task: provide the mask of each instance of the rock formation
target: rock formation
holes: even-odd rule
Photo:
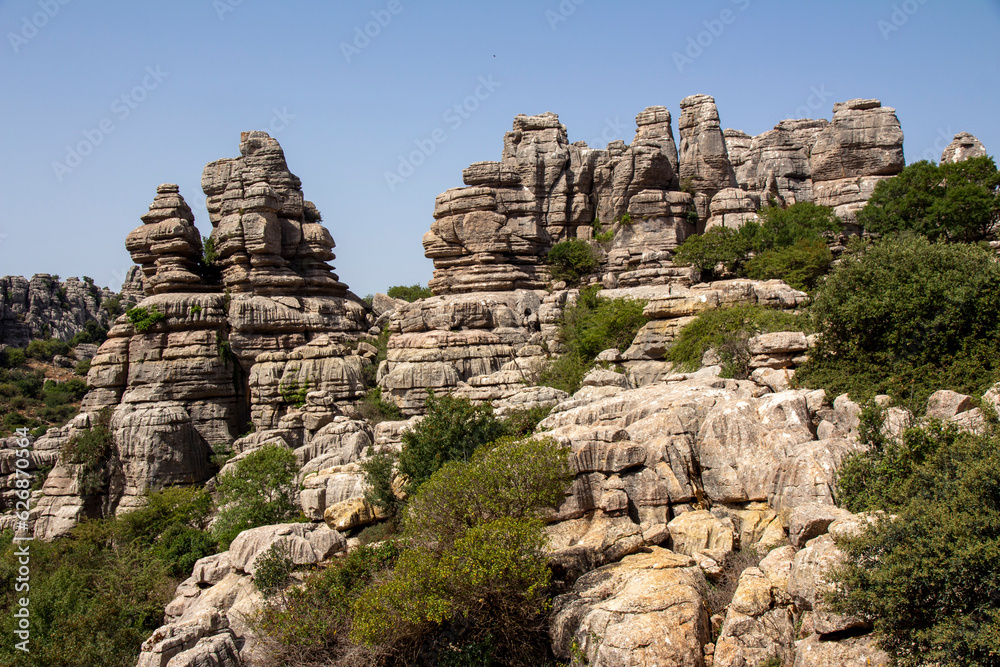
[[[94,321],[103,326],[108,326],[113,317],[102,305],[116,295],[109,289],[96,286],[91,278],[69,278],[63,281],[49,274],[36,274],[29,280],[19,276],[0,276],[0,343],[17,347],[25,347],[32,339],[52,337],[68,340],[84,329],[87,322]]]
[[[230,451],[235,439],[252,424],[259,430],[282,429],[290,446],[302,446],[367,390],[364,372],[375,352],[362,341],[371,325],[366,306],[347,291],[330,269],[333,241],[312,204],[303,200],[299,180],[288,171],[280,145],[263,132],[250,132],[242,135],[241,157],[217,161],[207,166],[203,180],[213,228],[210,238],[219,258],[209,266],[202,259],[204,249],[192,214],[175,184],[161,184],[141,226],[129,234],[125,244],[141,270],[145,295],[130,316],[119,317],[92,362],[83,410],[92,416],[104,408],[114,411],[110,424],[114,440],[111,482],[98,499],[81,499],[73,485],[74,471],[60,462],[38,505],[38,536],[50,538],[66,530],[83,515],[123,510],[140,504],[147,489],[203,482],[217,471],[210,461],[213,455]],[[72,436],[72,430],[60,435],[63,442]]]
[[[962,132],[955,135],[953,141],[946,147],[942,153],[940,161],[943,164],[963,161],[975,157],[984,157],[988,155],[984,145],[974,136],[966,132]]]
[[[694,202],[699,218],[703,220],[709,216],[709,205],[715,195],[723,189],[736,187],[735,175],[729,158],[726,144],[720,124],[719,114],[714,100],[711,96],[700,94],[684,98],[680,103],[682,112],[678,125],[681,138],[680,147],[680,181],[682,187],[695,193]]]

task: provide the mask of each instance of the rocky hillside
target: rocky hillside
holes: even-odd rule
[[[796,314],[811,298],[781,281],[739,279],[700,283],[695,269],[674,265],[674,251],[688,237],[716,227],[739,228],[766,206],[810,202],[832,208],[849,232],[876,186],[903,170],[902,132],[894,110],[873,99],[836,103],[831,120],[786,120],[757,137],[722,128],[713,98],[697,94],[681,101],[676,142],[670,110],[656,105],[638,114],[635,140],[598,149],[570,142],[555,113],[516,117],[499,161],[475,163],[463,172],[464,186],[439,194],[423,249],[434,262],[433,296],[410,303],[379,295],[370,304],[356,297],[332,270],[334,240],[288,165],[277,141],[263,132],[243,132],[238,156],[209,163],[202,177],[212,231],[204,243],[178,185],[162,184],[124,243],[137,266],[118,300],[135,306],[117,317],[102,307],[116,296],[86,281],[4,278],[2,335],[14,345],[46,333],[67,338],[92,318],[111,327],[90,365],[80,416],[32,441],[29,472],[45,478],[32,493],[27,522],[17,510],[16,438],[0,449],[1,526],[46,542],[63,538],[85,519],[142,517],[164,488],[209,489],[223,506],[186,535],[210,554],[185,567],[159,628],[143,643],[137,666],[266,665],[274,648],[247,619],[273,603],[263,584],[268,556],[281,548],[292,566],[334,568],[362,545],[361,531],[389,517],[371,498],[373,463],[401,453],[429,410],[428,390],[488,406],[498,415],[547,414],[530,436],[563,445],[570,471],[565,493],[544,515],[546,571],[554,577],[551,613],[545,619],[546,650],[558,664],[749,667],[888,664],[889,656],[875,647],[871,624],[829,608],[826,570],[844,558],[839,545],[869,520],[836,507],[836,471],[844,460],[867,449],[858,401],[795,385],[795,370],[819,350],[817,338],[798,330],[762,332],[745,340],[746,376],[724,379],[718,350],[707,351],[695,369],[681,369],[667,355],[683,328],[704,313],[742,305]],[[586,299],[638,301],[643,323],[627,344],[602,350],[573,394],[537,382],[566,349],[565,321]],[[274,492],[262,487],[225,497],[227,479],[255,456],[277,450],[292,467],[287,501],[302,522],[257,521],[230,541],[207,541],[214,520],[245,498]],[[553,280],[546,257],[557,242],[585,239],[599,255],[598,268],[577,287]],[[944,391],[931,397],[936,416],[969,433],[983,432],[1000,384],[975,408],[971,397]],[[986,153],[973,136],[962,134],[944,151],[943,163]],[[895,438],[920,416],[896,406],[886,429]],[[407,478],[384,469],[392,497],[405,501]],[[395,417],[379,421],[365,411],[375,404]]]

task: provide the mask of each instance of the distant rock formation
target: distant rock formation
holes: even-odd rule
[[[940,161],[942,164],[959,162],[976,157],[986,157],[988,154],[985,147],[979,139],[969,133],[962,132],[955,135],[953,141],[946,147],[942,153]]]
[[[96,286],[92,279],[67,278],[64,282],[49,274],[36,274],[29,280],[19,276],[0,276],[0,343],[17,347],[25,347],[32,339],[52,337],[68,340],[81,331],[89,321],[95,321],[103,326],[109,326],[112,316],[102,305],[116,295],[111,289]]]
[[[672,283],[691,284],[691,271],[672,266],[673,251],[688,235],[718,226],[736,227],[756,217],[756,211],[772,202],[785,206],[804,200],[831,207],[849,224],[879,182],[903,169],[903,136],[895,111],[876,100],[857,99],[834,105],[833,120],[783,120],[774,129],[754,137],[736,130],[722,130],[715,100],[707,95],[692,95],[680,101],[679,150],[674,140],[670,111],[664,106],[649,107],[636,117],[637,131],[631,146],[616,140],[603,149],[590,148],[584,142],[569,143],[566,130],[554,113],[515,117],[513,131],[506,133],[500,162],[476,162],[463,172],[464,186],[438,195],[431,227],[423,239],[426,256],[434,261],[435,272],[429,285],[436,295],[540,289],[549,278],[544,259],[552,245],[569,238],[594,239],[597,233],[614,235],[597,246],[602,258],[602,281],[608,288]]]

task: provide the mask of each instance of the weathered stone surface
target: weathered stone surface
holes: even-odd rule
[[[681,183],[697,192],[694,203],[702,224],[709,218],[709,204],[716,193],[726,188],[736,187],[735,173],[730,162],[714,98],[707,95],[699,94],[686,97],[680,102],[681,114],[678,124],[680,137],[679,156]]]
[[[955,135],[952,142],[943,150],[940,160],[941,164],[958,162],[977,157],[984,157],[989,154],[981,141],[974,136],[966,132],[962,132]]]
[[[874,638],[870,635],[843,639],[838,641],[825,641],[818,635],[814,634],[799,643],[796,648],[794,667],[885,667],[890,664],[889,656],[877,647]]]
[[[828,528],[834,521],[852,516],[848,511],[838,508],[831,504],[808,503],[797,506],[792,510],[789,520],[789,538],[793,546],[802,548],[809,540],[826,533]]]
[[[200,234],[194,224],[194,215],[181,195],[177,184],[163,184],[157,187],[157,193],[148,212],[141,217],[144,224],[130,233],[126,239],[126,249],[131,253],[133,261],[143,269],[146,293],[151,295],[179,291],[203,291],[209,288],[202,279],[199,265],[202,255],[202,243]]]
[[[824,599],[824,594],[833,588],[827,576],[831,570],[842,563],[844,556],[830,535],[822,535],[811,540],[794,557],[788,584],[788,592],[799,609],[813,612],[813,627],[818,634],[823,635],[850,629],[864,628],[867,624],[861,619],[833,613]]]
[[[575,642],[589,664],[598,667],[626,665],[675,665],[679,667],[699,667],[703,665],[702,647],[708,640],[709,620],[700,592],[706,585],[699,569],[687,566],[690,560],[657,547],[651,547],[651,553],[630,555],[620,562],[602,567],[581,577],[570,592],[555,598],[550,629],[555,655],[564,660],[573,657],[571,648]]]
[[[229,559],[234,569],[252,575],[255,571],[257,558],[274,544],[278,544],[285,549],[295,565],[314,564],[329,558],[334,554],[346,550],[346,541],[338,532],[323,524],[294,523],[274,525],[251,529],[241,532],[233,541],[229,550]]]
[[[680,554],[693,555],[702,551],[728,553],[733,550],[734,540],[734,527],[731,520],[724,520],[720,519],[707,510],[686,512],[671,520],[668,526],[671,538],[672,550]]]
[[[379,509],[360,497],[355,497],[332,504],[325,509],[323,519],[330,528],[337,531],[346,532],[361,527],[372,524],[386,517]]]
[[[31,339],[53,337],[66,341],[84,329],[87,323],[92,321],[106,327],[110,325],[112,316],[104,306],[115,294],[111,289],[99,287],[89,278],[71,278],[61,281],[55,276],[43,273],[34,275],[30,280],[20,276],[0,276],[0,344],[26,348]],[[122,300],[123,306],[128,307],[133,301]]]
[[[933,418],[946,420],[956,416],[973,408],[972,397],[948,390],[939,390],[931,395],[928,400],[926,415],[929,418]]]
[[[773,582],[761,569],[750,567],[742,573],[715,647],[714,662],[715,667],[740,667],[760,664],[775,656],[788,663],[793,659],[795,633],[792,612],[787,608],[774,605],[772,592]]]

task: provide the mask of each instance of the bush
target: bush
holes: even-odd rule
[[[809,386],[825,388],[832,397],[847,392],[859,403],[878,393],[887,393],[898,399],[921,405],[933,391],[943,388],[979,395],[1000,377],[1000,266],[990,250],[965,244],[931,243],[920,236],[904,235],[855,248],[855,254],[846,258],[820,287],[810,311],[820,336],[820,349],[811,354],[811,361],[797,371],[797,378]]]
[[[58,382],[50,380],[46,380],[43,386],[43,400],[47,406],[53,407],[81,400],[88,390],[86,382],[78,378],[73,378],[63,382]]]
[[[716,277],[716,267],[721,263],[726,271],[741,277],[779,278],[798,288],[814,286],[817,278],[828,270],[832,259],[826,246],[824,235],[841,231],[842,225],[831,209],[806,202],[800,202],[785,208],[773,206],[765,207],[759,212],[760,221],[748,221],[737,229],[714,227],[704,234],[690,237],[676,249],[674,263],[680,266],[695,266],[702,273],[702,280],[710,280]]]
[[[144,506],[117,518],[114,523],[115,536],[120,542],[134,544],[162,563],[169,576],[181,578],[188,576],[197,560],[216,552],[218,545],[206,529],[212,508],[211,498],[203,488],[191,487],[171,487],[158,492],[148,492]]]
[[[254,565],[255,569],[253,577],[254,583],[258,590],[266,597],[270,597],[283,590],[289,583],[291,574],[294,569],[294,563],[291,557],[288,545],[281,542],[275,542],[257,557]]]
[[[215,537],[223,548],[227,548],[231,542],[240,532],[251,528],[288,521],[299,513],[294,502],[295,490],[293,481],[297,468],[295,453],[275,444],[267,444],[234,464],[233,468],[217,477],[217,488],[220,509],[212,530]]]
[[[636,334],[649,320],[643,314],[645,301],[629,299],[598,299],[600,287],[592,287],[581,290],[576,304],[565,309],[560,326],[559,336],[565,352],[542,371],[539,383],[573,393],[578,390],[583,378],[598,354],[607,349],[614,348],[624,352],[631,344]]]
[[[714,349],[720,358],[723,377],[745,378],[749,376],[749,339],[758,334],[779,331],[808,331],[809,321],[800,316],[754,304],[743,304],[705,311],[684,327],[665,354],[665,359],[676,364],[679,370],[689,372],[700,368],[703,355],[710,349]]]
[[[455,460],[466,460],[480,447],[505,435],[504,425],[493,413],[492,407],[488,404],[476,405],[467,399],[447,395],[437,396],[429,392],[426,402],[426,416],[415,427],[404,432],[402,436],[403,447],[399,459],[399,470],[408,480],[404,489],[410,496],[445,463]]]
[[[60,339],[50,338],[45,340],[32,340],[26,349],[27,356],[42,361],[50,361],[55,355],[65,355],[69,353],[70,348],[68,344]]]
[[[105,488],[110,478],[109,467],[114,451],[113,435],[110,429],[111,415],[111,408],[103,408],[88,429],[72,437],[63,447],[61,454],[64,462],[81,466],[77,474],[77,482],[80,495],[85,496],[98,494]]]
[[[925,161],[915,163],[904,168],[900,174],[877,185],[866,205],[858,214],[858,220],[868,231],[880,234],[890,234],[909,231],[923,235],[932,240],[943,240],[973,242],[988,238],[1000,218],[1000,175],[992,158],[980,157],[959,162],[938,165]]]
[[[113,296],[104,300],[101,304],[101,308],[108,312],[112,318],[116,317],[122,313],[121,297],[117,296]]]
[[[922,429],[909,429],[900,445],[869,440],[872,449],[849,460],[840,473],[840,483],[850,474],[851,484],[839,483],[843,503],[858,509],[885,510],[896,516],[881,515],[858,537],[840,545],[846,556],[846,564],[833,573],[840,589],[829,599],[838,612],[857,615],[873,625],[878,643],[903,667],[931,664],[982,666],[1000,664],[1000,498],[1000,435],[994,422],[984,434],[963,433],[938,423]],[[855,473],[865,468],[864,485]]]
[[[828,273],[834,257],[824,240],[800,240],[793,245],[764,252],[750,260],[746,267],[746,277],[757,280],[780,279],[795,289],[809,291],[815,288],[820,278]]]
[[[437,471],[415,496],[403,530],[407,546],[388,580],[369,587],[357,600],[351,638],[370,647],[444,649],[434,638],[446,634],[461,655],[475,653],[474,646],[491,645],[496,665],[538,664],[548,647],[544,618],[548,609],[550,576],[541,513],[561,501],[573,477],[568,464],[568,449],[548,439],[544,440],[503,440],[494,446],[479,449],[469,462],[452,461]]]
[[[102,344],[107,338],[108,328],[101,326],[96,320],[89,320],[85,325],[83,329],[72,337],[68,343],[69,347],[73,348],[82,343],[87,343]]]
[[[384,421],[396,421],[404,418],[401,409],[393,403],[382,400],[381,387],[374,387],[367,392],[365,396],[361,401],[358,408],[362,418],[366,420],[374,426]]]
[[[147,307],[136,307],[126,311],[126,315],[137,333],[145,333],[151,329],[155,324],[165,319],[165,315],[155,306]]]
[[[75,367],[74,372],[78,375],[85,377],[88,375],[92,363],[92,359],[82,359],[77,363]]]
[[[352,622],[354,601],[371,583],[391,568],[398,556],[398,549],[394,543],[387,542],[377,545],[367,545],[351,551],[345,558],[333,562],[329,567],[309,574],[302,585],[286,589],[280,599],[267,600],[260,614],[250,622],[262,644],[264,666],[295,665],[302,667],[325,667],[332,664],[378,664],[374,659],[378,652],[357,645],[348,638]]]
[[[404,300],[408,302],[413,302],[419,299],[428,298],[434,295],[430,289],[417,283],[411,286],[393,286],[389,288],[386,293],[391,298]]]
[[[589,243],[576,237],[571,239],[555,244],[548,253],[546,261],[551,270],[551,275],[554,280],[564,280],[570,283],[576,283],[580,278],[595,272],[599,266],[599,259],[597,253]]]
[[[6,347],[0,350],[0,368],[10,369],[17,368],[25,364],[27,357],[25,350],[20,348]]]

